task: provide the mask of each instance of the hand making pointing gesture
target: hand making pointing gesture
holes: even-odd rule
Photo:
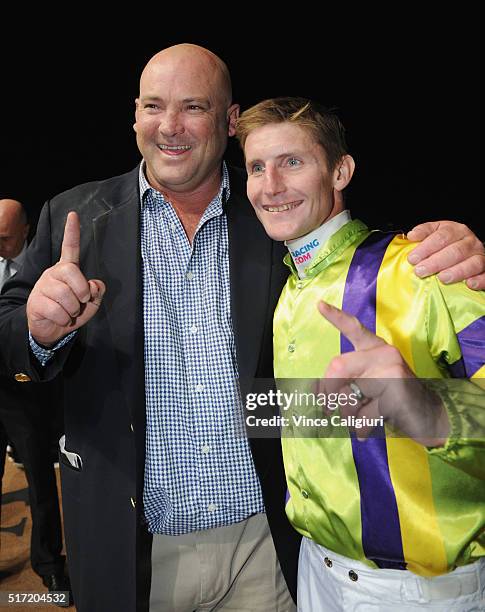
[[[69,212],[65,226],[60,259],[55,265],[45,270],[33,288],[27,303],[27,311],[28,326],[34,340],[38,343],[45,346],[53,346],[63,337],[87,323],[96,314],[106,289],[105,284],[100,280],[87,280],[79,268],[80,254],[80,223],[77,213]]]
[[[426,446],[438,446],[444,444],[449,434],[449,424],[447,414],[439,398],[428,389],[414,374],[408,366],[397,348],[389,344],[362,325],[357,318],[320,300],[318,307],[319,311],[326,320],[340,331],[353,345],[356,351],[342,354],[332,359],[320,384],[320,390],[324,387],[326,392],[356,392],[360,399],[355,407],[346,406],[341,408],[341,413],[374,419],[381,416],[402,434],[410,437]],[[359,436],[367,436],[371,428],[362,428],[359,432]]]

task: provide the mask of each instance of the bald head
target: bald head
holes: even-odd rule
[[[226,64],[216,55],[206,48],[194,44],[184,43],[165,48],[150,59],[142,73],[140,81],[140,91],[142,91],[145,83],[151,76],[153,72],[168,65],[176,67],[182,76],[186,74],[198,74],[203,78],[208,78],[224,105],[229,106],[232,100],[232,86],[229,71]]]
[[[8,259],[12,259],[18,256],[22,250],[29,231],[29,226],[27,223],[27,217],[24,208],[20,202],[12,199],[0,199],[0,257]]]

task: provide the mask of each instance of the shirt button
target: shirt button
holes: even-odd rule
[[[190,329],[190,333],[192,334],[196,334],[198,330],[198,327],[196,325],[192,325]]]
[[[207,510],[212,513],[216,511],[217,507],[215,504],[212,503],[208,505]]]
[[[305,499],[308,499],[309,497],[309,493],[305,490],[301,490],[302,497]]]
[[[303,285],[304,284],[300,281],[298,281],[296,285],[297,289],[302,289]]]
[[[191,280],[193,279],[194,275],[195,274],[191,271],[188,271],[186,275],[186,279],[190,281]]]
[[[292,353],[295,351],[295,345],[296,344],[292,343],[288,345],[288,350],[291,354]]]
[[[195,390],[198,392],[202,392],[204,389],[204,385],[200,383],[195,386]]]
[[[203,445],[201,449],[201,450],[203,454],[207,454],[209,453],[211,449],[209,445]]]
[[[176,227],[176,224],[173,222],[171,222],[170,225],[171,230],[174,231],[175,231]]]
[[[351,570],[350,570],[348,575],[349,575],[350,580],[356,582],[358,580],[358,576],[355,571]]]

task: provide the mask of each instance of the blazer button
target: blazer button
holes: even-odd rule
[[[350,580],[356,582],[358,580],[358,576],[356,572],[352,570],[350,570],[348,575],[349,575]]]
[[[18,382],[31,382],[31,379],[27,374],[23,373],[17,373],[16,375],[15,373],[14,379]]]
[[[130,500],[133,507],[134,509],[136,506],[136,500],[132,497],[131,496]]]
[[[325,557],[324,560],[325,565],[329,568],[331,568],[333,565],[332,561],[327,557]]]
[[[130,423],[130,426],[131,432],[134,432],[134,428],[132,423]]]

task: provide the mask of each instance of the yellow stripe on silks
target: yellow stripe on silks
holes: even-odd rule
[[[387,437],[389,467],[398,507],[404,555],[409,570],[423,576],[433,576],[447,571],[447,558],[443,539],[438,522],[433,498],[431,477],[427,453],[425,448],[413,440],[405,438]],[[411,267],[406,260],[406,256],[411,249],[403,249],[403,245],[409,244],[407,240],[397,236],[389,245],[378,275],[376,300],[377,304],[376,333],[389,343],[397,347],[411,369],[417,371],[413,351],[412,334],[405,331],[416,328],[416,318],[424,313],[410,312],[406,305],[411,303],[411,296],[418,294],[415,284],[421,282],[415,275]],[[389,332],[388,327],[400,330],[399,337]],[[409,274],[402,274],[403,265],[409,267]],[[397,282],[397,274],[400,268],[399,282]],[[426,565],[421,564],[425,558]]]
[[[483,389],[485,389],[485,363],[483,366],[472,375],[471,380],[476,384]]]

